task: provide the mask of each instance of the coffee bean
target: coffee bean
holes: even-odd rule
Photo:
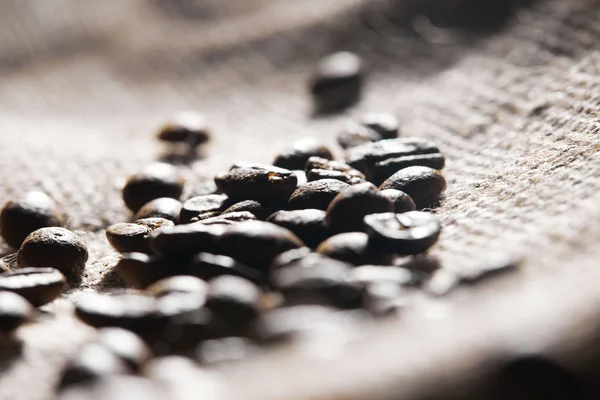
[[[0,275],[0,290],[13,292],[22,296],[32,304],[37,307],[44,305],[51,302],[58,297],[65,285],[65,277],[58,270],[51,268],[23,268],[15,271],[6,272]]]
[[[437,242],[441,231],[441,226],[438,218],[434,215],[430,213],[415,211],[400,214],[389,213],[381,214],[373,214],[369,215],[364,218],[368,234],[372,243],[378,247],[390,252],[398,254],[418,254],[426,251]]]
[[[339,193],[351,186],[338,180],[328,179],[321,180],[310,182],[294,191],[289,200],[288,207],[293,210],[306,209],[315,209],[326,210],[329,204],[338,193]]]
[[[381,194],[391,200],[394,206],[394,213],[402,213],[416,210],[416,206],[414,202],[410,196],[403,192],[399,190],[391,189],[380,190]]]
[[[221,213],[226,208],[226,204],[228,197],[224,195],[213,194],[194,197],[184,202],[180,214],[179,219],[182,224],[188,223],[195,217],[209,213]]]
[[[175,223],[179,223],[179,217],[182,207],[182,203],[176,199],[165,197],[152,200],[144,205],[137,213],[134,218],[136,220],[152,218],[159,218],[169,220]]]
[[[332,258],[357,265],[365,265],[369,264],[382,265],[389,265],[393,259],[391,255],[369,245],[369,238],[367,234],[362,232],[350,232],[336,235],[331,237],[320,244],[315,251]]]
[[[337,136],[337,141],[343,149],[348,149],[366,143],[378,141],[384,138],[375,130],[363,125],[355,123],[351,123],[346,125],[342,131]]]
[[[201,114],[193,112],[183,112],[174,116],[171,120],[166,122],[159,130],[156,137],[163,142],[174,143],[184,143],[192,147],[196,147],[209,141],[211,134],[205,119]]]
[[[197,350],[197,355],[200,363],[210,366],[228,364],[244,360],[258,353],[260,349],[255,343],[246,338],[238,337],[230,337],[221,339],[211,340],[201,343]]]
[[[283,211],[278,211],[270,216],[267,221],[275,224],[289,230],[297,236],[309,247],[314,248],[324,240],[329,237],[331,233],[325,222],[325,211],[314,209],[305,209],[303,210]]]
[[[196,277],[187,275],[181,275],[163,279],[158,281],[146,288],[146,293],[147,293],[157,298],[162,298],[173,295],[187,295],[199,298],[201,305],[204,304],[206,296],[207,288],[206,282]]]
[[[75,234],[67,229],[55,227],[42,228],[30,234],[22,244],[18,254],[18,261],[19,267],[45,267],[56,268],[66,276],[68,281],[72,283],[76,283],[80,281],[83,270],[88,259],[88,252],[87,247],[83,241]]]
[[[236,203],[231,206],[224,211],[223,210],[223,214],[227,214],[235,212],[247,211],[251,213],[256,216],[260,220],[264,220],[274,212],[278,209],[275,206],[253,200],[247,200],[240,202]]]
[[[328,148],[314,139],[309,138],[307,139],[299,140],[291,144],[291,146],[280,153],[275,159],[273,163],[276,167],[284,168],[290,170],[304,170],[307,161],[310,157],[315,156],[330,160],[333,159],[333,155]]]
[[[144,364],[152,358],[152,351],[148,346],[139,336],[128,330],[120,328],[102,328],[97,331],[96,341],[110,351],[129,366],[132,371],[140,371]]]
[[[355,54],[348,52],[339,52],[330,55],[321,60],[316,69],[310,83],[310,90],[313,96],[316,111],[323,113],[335,112],[348,107],[355,103],[360,99],[364,76],[364,69],[362,60]]]
[[[173,228],[159,232],[150,236],[150,246],[154,253],[160,255],[169,260],[183,260],[188,259],[201,252],[215,252],[221,248],[220,243],[222,236],[226,230],[223,225],[206,225],[198,222],[192,224],[180,225]]]
[[[0,291],[0,334],[10,332],[33,319],[34,309],[30,303],[24,298],[18,294],[8,291]]]
[[[280,254],[274,258],[269,268],[269,271],[272,272],[285,267],[293,264],[297,262],[301,259],[313,253],[311,249],[307,247],[303,247],[295,249],[289,250]]]
[[[265,279],[264,274],[257,270],[249,267],[228,256],[209,254],[211,253],[199,253],[194,259],[189,271],[190,275],[195,276],[204,280],[210,280],[217,277],[228,275],[237,276],[251,281],[257,284],[262,284]]]
[[[370,183],[362,183],[348,188],[337,195],[331,202],[327,210],[326,220],[329,227],[335,232],[340,232],[365,231],[363,217],[369,214],[389,212],[393,211],[393,203],[386,197],[380,193],[376,186]]]
[[[247,200],[269,201],[273,202],[286,201],[296,188],[297,184],[297,178],[295,174],[288,170],[269,165],[256,164],[238,163],[230,168],[230,170],[219,174],[215,177],[215,182],[220,189],[232,199]]]
[[[397,137],[399,133],[400,127],[399,121],[393,114],[385,113],[368,113],[362,117],[361,122],[362,125],[378,133],[384,139],[393,139]]]
[[[35,230],[45,227],[60,226],[64,223],[56,204],[49,196],[42,192],[36,191],[32,191],[26,193],[20,197],[6,203],[0,213],[0,233],[7,244],[14,248],[19,248],[27,236]]]
[[[174,262],[169,262],[159,257],[142,253],[125,253],[120,259],[115,268],[121,278],[127,286],[138,289],[142,289],[157,281],[183,272],[183,267]]]
[[[148,239],[151,233],[157,232],[174,227],[173,222],[162,218],[149,218],[136,221],[135,223],[121,223],[112,225],[106,229],[106,236],[108,241],[115,250],[121,253],[128,253],[135,252],[150,253]]]
[[[257,220],[256,216],[251,213],[247,211],[241,211],[239,212],[223,213],[217,216],[201,220],[200,223],[207,225],[233,225],[240,222],[248,221]]]
[[[349,175],[348,173],[344,172],[329,170],[315,169],[311,169],[307,174],[307,180],[310,182],[323,179],[334,179],[348,184],[353,185],[365,182],[365,180],[361,178]]]
[[[229,227],[222,235],[220,244],[221,248],[219,253],[229,256],[251,267],[265,272],[275,257],[285,251],[295,248],[303,247],[304,245],[300,239],[287,229],[281,227],[271,223],[258,221],[245,221]],[[208,249],[206,251],[210,252],[212,250]]]
[[[445,179],[442,174],[438,171],[428,167],[416,166],[406,168],[397,172],[389,178],[380,186],[380,190],[393,189],[403,191],[411,197],[419,210],[433,204],[439,200],[447,185]]]
[[[360,178],[364,180],[365,176],[363,173],[344,163],[336,161],[324,159],[319,157],[310,157],[306,164],[305,169],[307,173],[315,169],[320,170],[324,170],[342,172],[346,174],[351,177]]]
[[[184,181],[175,167],[169,164],[163,163],[156,163],[150,165],[139,173],[130,177],[123,189],[123,199],[127,207],[132,211],[136,212],[143,206],[152,200],[165,197],[178,199],[183,191]]]
[[[206,307],[225,321],[231,328],[233,333],[238,333],[244,330],[248,323],[258,315],[260,306],[261,292],[257,286],[248,280],[234,276],[221,276],[210,281],[207,299],[206,303]]]
[[[374,167],[373,167],[372,180],[375,184],[380,184],[392,175],[402,169],[413,166],[424,166],[439,170],[443,168],[445,163],[445,159],[443,155],[439,153],[432,153],[430,154],[426,154],[410,156],[406,156],[388,159],[375,163]]]

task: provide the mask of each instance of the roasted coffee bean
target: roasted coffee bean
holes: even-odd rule
[[[426,251],[437,242],[441,231],[441,225],[439,219],[431,213],[415,211],[411,211],[403,214],[387,213],[383,214],[373,214],[369,215],[364,218],[370,240],[375,245],[379,248],[398,254],[418,254]]]
[[[184,272],[183,267],[175,262],[169,262],[159,257],[150,255],[143,253],[125,253],[120,259],[115,268],[121,278],[127,286],[138,289],[142,289],[159,280]]]
[[[224,195],[214,194],[201,196],[194,197],[184,202],[183,206],[181,208],[179,219],[182,224],[188,223],[195,217],[200,216],[205,214],[216,213],[220,214],[226,207],[226,204],[228,197]]]
[[[251,213],[256,216],[260,220],[264,220],[277,210],[275,206],[253,200],[246,200],[232,205],[223,212],[223,214],[230,214],[228,213],[247,211]]]
[[[230,257],[221,255],[216,255],[208,253],[199,253],[194,259],[189,271],[189,274],[204,280],[210,280],[221,276],[228,275],[237,276],[251,281],[257,284],[262,284],[265,280],[265,275],[256,269],[247,266]]]
[[[184,181],[177,169],[172,165],[164,163],[156,163],[150,165],[139,173],[130,177],[123,189],[123,199],[127,207],[131,210],[135,212],[152,200],[165,197],[178,199],[183,191]]]
[[[341,232],[364,231],[364,216],[369,214],[391,212],[394,208],[393,204],[386,196],[382,195],[374,185],[370,183],[362,183],[350,187],[337,195],[331,202],[327,209],[326,220],[329,227],[335,232]]]
[[[223,213],[217,216],[201,220],[200,223],[207,225],[233,225],[237,223],[246,221],[257,220],[256,216],[251,213],[247,211],[241,211],[238,212]]]
[[[136,220],[154,218],[159,218],[169,220],[175,223],[179,223],[179,218],[182,207],[182,203],[176,199],[165,197],[162,198],[154,199],[144,205],[137,213],[134,218]]]
[[[196,147],[209,141],[211,134],[205,119],[201,114],[193,112],[182,112],[175,115],[171,120],[166,122],[159,130],[156,137],[163,142],[174,143],[184,143],[191,147]]]
[[[120,328],[103,328],[98,330],[96,340],[100,344],[109,350],[128,365],[131,370],[136,371],[140,371],[144,364],[152,358],[152,351],[148,346],[139,336],[128,330]]]
[[[410,196],[403,192],[399,190],[391,189],[386,189],[379,192],[393,202],[394,208],[394,213],[402,213],[416,210],[416,206],[414,202]]]
[[[197,350],[198,361],[204,365],[210,365],[227,364],[244,360],[258,353],[260,349],[256,344],[247,338],[239,337],[230,337],[221,339],[211,340],[201,343]]]
[[[34,309],[28,301],[17,293],[6,291],[0,291],[0,334],[10,332],[14,330],[25,323],[26,323],[33,319]]]
[[[106,236],[108,241],[115,250],[121,253],[127,253],[136,252],[149,253],[150,251],[148,239],[151,233],[160,231],[174,227],[174,223],[166,219],[160,218],[147,218],[131,223],[121,223],[112,225],[106,229]]]
[[[434,153],[441,153],[435,143],[427,139],[416,137],[407,137],[405,138],[389,139],[371,143],[367,143],[348,149],[346,153],[346,162],[352,167],[364,173],[368,178],[372,177],[375,164],[378,162],[393,158]]]
[[[393,139],[397,137],[399,133],[400,127],[399,121],[393,114],[385,113],[368,113],[362,117],[361,122],[362,125],[378,133],[384,139]]]
[[[248,280],[234,276],[221,276],[210,281],[206,303],[206,307],[225,321],[233,331],[232,333],[239,332],[245,328],[249,322],[253,320],[259,313],[261,295],[261,291],[255,284]]]
[[[206,225],[198,222],[192,224],[180,225],[168,230],[162,231],[156,234],[151,235],[150,240],[150,247],[155,253],[164,257],[169,260],[183,260],[188,259],[201,252],[215,252],[221,249],[220,243],[222,235],[226,230],[224,225]]]
[[[145,291],[155,297],[160,298],[172,295],[189,295],[200,298],[202,304],[204,303],[207,291],[207,285],[203,280],[193,276],[185,275],[181,275],[163,279],[147,287]]]
[[[302,248],[293,249],[282,253],[274,258],[269,268],[270,273],[278,269],[283,268],[287,266],[292,265],[297,262],[301,259],[313,253],[311,249],[307,247],[300,247]]]
[[[353,185],[365,182],[365,180],[359,177],[349,175],[348,173],[344,172],[329,170],[315,169],[311,169],[307,174],[307,180],[311,182],[314,181],[324,179],[333,179],[341,181],[350,185]]]
[[[170,393],[165,391],[163,387],[147,379],[126,375],[109,374],[95,379],[76,385],[71,385],[60,392],[59,400],[131,400],[135,399],[152,400],[159,400],[167,398],[171,398]]]
[[[36,191],[30,191],[18,198],[7,202],[0,213],[0,233],[7,244],[14,248],[19,248],[22,243],[29,234],[36,230],[44,227],[61,226],[64,222],[56,204],[49,196],[42,192]]]
[[[219,253],[229,256],[251,267],[265,272],[275,257],[283,252],[295,248],[303,247],[304,243],[290,231],[286,229],[271,223],[259,221],[245,221],[229,227],[222,235],[220,244],[221,248]],[[208,249],[205,251],[212,251]]]
[[[221,215],[221,211],[217,211],[213,212],[207,212],[203,214],[197,216],[193,218],[186,222],[186,224],[189,224],[199,222],[217,217]]]
[[[418,166],[413,167],[409,167],[399,171],[390,177],[380,186],[380,190],[393,189],[402,191],[409,195],[415,203],[419,210],[432,205],[439,200],[447,185],[444,176],[438,171],[428,167]]]
[[[291,146],[280,153],[275,159],[272,165],[290,170],[304,170],[307,161],[310,157],[315,156],[330,160],[333,159],[333,155],[328,148],[314,139],[309,138],[307,139],[299,140],[291,144]]]
[[[230,170],[219,174],[215,177],[215,181],[218,187],[227,195],[232,199],[249,200],[260,200],[275,202],[287,200],[297,186],[297,176],[292,172],[288,170],[269,165],[257,164],[238,163],[230,168]]]
[[[273,223],[289,230],[297,236],[309,247],[314,248],[318,246],[322,241],[331,236],[331,232],[325,222],[326,211],[314,209],[303,209],[305,210],[279,211],[270,216],[266,221]]]
[[[58,297],[65,285],[65,277],[58,270],[51,268],[22,268],[22,269],[6,272],[0,275],[0,290],[13,292],[22,296],[32,304],[37,307],[44,305],[51,302]]]
[[[80,281],[83,270],[88,258],[88,252],[87,247],[80,237],[67,229],[55,227],[42,228],[30,234],[22,244],[18,254],[18,261],[19,267],[48,267],[57,269],[64,274],[69,282],[76,283]]]
[[[349,107],[355,103],[360,99],[364,76],[364,70],[363,63],[360,57],[353,53],[347,52],[339,52],[330,55],[321,60],[316,69],[310,81],[310,88],[315,106],[316,111],[322,113],[334,112]]]
[[[350,232],[336,235],[331,237],[320,244],[315,251],[332,258],[357,265],[366,265],[370,264],[381,265],[389,265],[393,257],[386,252],[383,252],[379,249],[374,247],[369,244],[369,238],[367,234],[362,232]]]
[[[340,146],[344,149],[348,149],[366,143],[378,141],[383,139],[382,135],[376,131],[366,126],[355,123],[350,123],[338,134],[337,139]]]
[[[375,163],[374,167],[373,167],[372,180],[375,184],[380,184],[395,173],[402,169],[414,166],[423,166],[432,168],[437,170],[441,170],[444,167],[445,159],[443,155],[439,153],[432,153],[430,154],[426,154],[400,157],[388,159]]]
[[[314,181],[310,182],[294,191],[289,200],[288,207],[293,210],[308,209],[316,209],[325,210],[336,195],[351,186],[338,180],[328,179],[324,179],[322,180]]]
[[[336,161],[324,159],[319,157],[310,157],[306,164],[305,169],[307,173],[311,170],[315,169],[320,170],[325,170],[341,172],[345,173],[349,176],[358,178],[365,179],[365,175],[363,173],[344,163]]]
[[[64,389],[68,387],[97,380],[110,375],[126,374],[132,372],[126,362],[108,348],[99,343],[88,343],[78,352],[74,359],[69,362],[61,378],[59,385],[59,389]]]

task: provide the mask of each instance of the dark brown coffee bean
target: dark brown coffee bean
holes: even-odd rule
[[[262,284],[265,280],[265,275],[256,269],[247,266],[230,257],[221,255],[216,255],[208,253],[199,253],[194,259],[189,271],[189,274],[204,280],[210,280],[221,276],[228,275],[237,276],[251,281],[257,284]]]
[[[269,268],[269,271],[272,272],[290,265],[292,265],[297,262],[301,259],[313,253],[311,249],[307,247],[300,247],[302,248],[293,249],[282,253],[274,258]]]
[[[51,268],[22,268],[22,269],[6,272],[0,275],[0,290],[13,292],[22,296],[32,304],[37,307],[44,305],[51,302],[58,297],[65,285],[65,277],[58,270]]]
[[[76,283],[80,281],[82,273],[88,258],[88,252],[87,247],[80,237],[67,229],[55,227],[42,228],[30,234],[22,244],[18,254],[18,261],[19,267],[48,267],[57,269],[64,274],[69,282]]]
[[[36,191],[32,191],[26,193],[20,197],[6,203],[0,213],[0,233],[7,244],[14,248],[19,248],[27,236],[35,230],[45,227],[60,226],[63,224],[63,220],[56,204],[49,196],[42,192]]]
[[[184,181],[177,169],[172,165],[164,163],[156,163],[147,167],[141,172],[129,178],[123,189],[123,199],[127,207],[131,210],[135,212],[152,200],[165,197],[178,199],[183,191]]]
[[[288,170],[269,165],[256,164],[239,163],[231,167],[229,171],[218,174],[215,178],[215,182],[220,189],[232,199],[249,200],[263,200],[273,202],[286,201],[296,188],[297,184],[297,176],[292,172]]]
[[[163,279],[158,281],[146,288],[146,292],[157,298],[161,298],[173,295],[189,295],[200,298],[202,304],[204,303],[207,290],[206,282],[196,277],[187,275],[181,275]]]
[[[183,112],[176,115],[169,121],[164,124],[159,130],[156,137],[163,142],[174,143],[184,143],[192,148],[210,141],[210,131],[204,117],[200,114],[193,112]]]
[[[364,231],[364,216],[369,214],[389,212],[393,211],[394,207],[391,201],[386,197],[380,193],[376,186],[370,183],[364,183],[352,186],[338,194],[332,201],[327,210],[326,220],[329,227],[335,232],[341,232]]]
[[[241,211],[237,212],[223,213],[217,216],[201,220],[200,223],[207,225],[233,225],[240,222],[248,221],[257,220],[255,215],[247,211]]]
[[[253,214],[260,220],[264,220],[277,210],[275,206],[253,200],[246,200],[232,205],[222,213],[225,214],[236,212],[247,211]]]
[[[385,113],[368,113],[362,117],[361,122],[362,125],[378,133],[384,139],[393,139],[399,136],[400,125],[398,119],[393,114]]]
[[[245,221],[229,227],[221,236],[220,253],[231,257],[251,267],[265,272],[275,257],[283,252],[295,248],[303,247],[304,243],[290,231],[286,229],[271,223],[259,221]],[[209,252],[212,250],[208,249],[205,251]]]
[[[179,223],[179,217],[182,207],[182,203],[176,199],[165,197],[162,198],[154,199],[144,205],[137,213],[134,218],[136,220],[152,218],[159,218],[169,220],[175,223]]]
[[[0,333],[5,333],[10,332],[33,319],[34,309],[30,303],[24,298],[18,294],[8,291],[0,291]]]
[[[148,239],[151,233],[160,231],[174,227],[173,222],[162,218],[149,218],[136,221],[135,223],[121,223],[112,225],[106,229],[106,236],[108,241],[115,250],[121,253],[129,253],[136,252],[149,253],[150,251]]]
[[[128,287],[142,289],[159,280],[184,272],[183,267],[175,262],[169,262],[159,257],[150,255],[143,253],[125,253],[120,259],[115,268],[118,274]]]
[[[326,210],[328,206],[335,196],[342,191],[350,187],[351,186],[338,180],[328,179],[321,180],[310,182],[294,191],[289,200],[288,207],[293,210],[308,209],[315,209]]]
[[[318,246],[322,241],[331,236],[331,232],[325,222],[325,211],[314,209],[303,209],[305,210],[279,211],[270,216],[266,221],[273,223],[289,230],[301,239],[307,246],[314,248]]]
[[[358,178],[365,179],[365,175],[361,172],[344,163],[332,160],[329,160],[318,157],[310,157],[306,164],[305,169],[307,173],[311,170],[315,169],[320,170],[325,170],[341,172],[345,173],[349,176]]]
[[[225,321],[230,326],[233,332],[231,333],[240,332],[259,314],[260,302],[262,293],[258,287],[250,281],[236,276],[221,276],[210,281],[206,303],[206,307]]]
[[[201,252],[215,252],[221,248],[220,243],[222,235],[226,230],[224,225],[206,225],[198,222],[192,224],[180,225],[168,230],[165,230],[150,236],[150,246],[153,252],[164,257],[169,260],[175,260],[188,259]]]
[[[375,163],[373,168],[372,179],[374,183],[379,185],[392,175],[402,169],[413,166],[423,166],[432,168],[437,170],[441,170],[444,167],[445,159],[443,155],[439,153],[433,153],[431,154],[426,154],[410,156],[406,156],[388,159]]]
[[[144,341],[137,335],[131,331],[120,328],[103,328],[98,330],[96,340],[100,344],[106,348],[128,365],[131,370],[136,371],[140,371],[144,364],[152,358],[152,351]]]
[[[320,113],[326,113],[338,111],[354,104],[360,99],[364,76],[364,69],[362,61],[356,54],[348,52],[339,52],[330,55],[321,60],[316,69],[310,83],[310,90],[313,96],[316,111]]]
[[[216,213],[220,214],[226,207],[226,203],[229,198],[225,195],[213,194],[202,196],[194,197],[186,201],[182,206],[179,218],[181,224],[189,223],[194,218],[205,214]]]
[[[410,196],[403,192],[399,190],[391,189],[380,190],[381,194],[391,200],[394,206],[394,212],[397,214],[416,210],[416,206],[414,202]]]
[[[406,168],[397,172],[389,178],[380,186],[380,190],[393,189],[402,191],[409,195],[415,203],[418,209],[424,208],[433,204],[439,200],[447,185],[444,176],[438,171],[428,167],[415,166]]]
[[[290,170],[304,170],[307,161],[310,157],[315,156],[330,160],[333,159],[333,155],[328,148],[314,139],[309,138],[294,142],[291,146],[280,153],[275,159],[272,165]]]
[[[350,232],[336,235],[331,237],[320,244],[315,251],[332,258],[357,265],[366,265],[370,264],[381,265],[389,265],[393,259],[391,255],[369,245],[369,238],[367,234],[362,232]]]
[[[337,136],[337,140],[340,146],[344,149],[348,149],[365,143],[369,143],[381,140],[384,138],[378,132],[366,126],[355,123],[349,123]]]
[[[307,174],[307,180],[310,182],[323,179],[333,179],[341,181],[350,185],[353,185],[365,182],[365,180],[359,177],[352,176],[345,172],[330,170],[315,169],[311,169]]]
[[[426,251],[437,242],[441,231],[441,225],[438,218],[431,213],[415,211],[400,214],[389,213],[381,214],[372,214],[365,217],[365,222],[368,234],[372,243],[378,247],[390,252],[398,254],[418,254]]]
[[[258,353],[260,349],[256,344],[247,338],[237,337],[229,337],[221,339],[211,340],[201,343],[197,350],[197,357],[199,362],[204,365],[216,365],[229,364],[244,360]]]

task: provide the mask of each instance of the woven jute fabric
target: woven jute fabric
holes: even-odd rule
[[[34,188],[43,190],[59,202],[68,217],[68,226],[86,238],[91,253],[82,290],[118,284],[112,269],[118,257],[105,242],[104,229],[110,224],[131,219],[119,193],[126,178],[147,164],[162,158],[164,150],[152,135],[157,126],[175,111],[193,109],[206,114],[215,135],[201,160],[181,168],[190,180],[186,193],[192,194],[217,172],[238,161],[268,162],[294,138],[315,137],[335,148],[335,136],[348,120],[370,110],[395,112],[402,122],[402,135],[433,138],[447,157],[448,192],[436,212],[442,219],[444,232],[433,253],[441,258],[444,268],[459,275],[472,273],[498,255],[524,259],[519,271],[477,286],[459,288],[445,297],[415,295],[401,320],[381,327],[365,342],[330,358],[299,358],[284,352],[225,373],[243,398],[294,399],[435,398],[436,392],[447,394],[484,362],[502,353],[547,352],[576,369],[595,361],[593,342],[600,319],[600,264],[600,160],[598,156],[600,60],[600,2],[593,0],[546,0],[518,10],[505,27],[493,34],[467,36],[430,27],[419,38],[378,23],[386,19],[387,2],[362,0],[236,0],[135,0],[104,2],[13,0],[0,3],[0,201]],[[0,399],[48,399],[69,355],[93,333],[70,317],[66,299],[50,307],[58,316],[18,332],[24,344],[17,357],[9,350],[0,351]],[[352,50],[364,57],[370,71],[362,103],[342,115],[314,118],[306,91],[308,74],[321,56],[337,50]]]

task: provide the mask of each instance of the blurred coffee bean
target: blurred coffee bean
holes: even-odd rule
[[[193,276],[185,275],[181,275],[163,279],[154,283],[145,289],[147,293],[157,298],[161,298],[172,295],[188,295],[200,298],[201,303],[203,304],[208,289],[206,284],[203,280]]]
[[[179,223],[179,218],[182,207],[182,203],[178,200],[166,197],[163,197],[152,200],[144,205],[136,214],[134,218],[136,220],[154,218],[159,218],[169,220],[175,223]]]
[[[129,253],[134,252],[149,253],[150,251],[148,239],[151,233],[160,231],[174,227],[174,223],[166,219],[160,218],[147,218],[131,223],[120,223],[112,225],[106,229],[106,236],[110,245],[117,251],[121,253]]]
[[[6,272],[0,275],[0,291],[8,291],[16,293],[23,297],[33,305],[37,307],[44,305],[51,302],[58,297],[65,285],[65,277],[58,270],[51,268],[22,268],[22,269]]]
[[[297,184],[297,178],[295,174],[288,170],[269,165],[257,164],[238,163],[231,167],[228,171],[220,173],[215,177],[215,181],[218,187],[227,195],[232,199],[247,200],[269,201],[273,202],[286,201],[296,188]]]
[[[16,293],[8,291],[0,291],[0,334],[11,332],[20,326],[32,320],[34,315],[34,309],[30,303],[23,297]]]
[[[365,180],[356,176],[352,176],[345,172],[336,171],[332,170],[312,169],[307,173],[307,180],[310,182],[325,179],[334,179],[348,184],[353,185],[365,182]]]
[[[193,112],[182,112],[175,115],[172,119],[168,121],[161,127],[157,133],[157,138],[161,141],[174,144],[183,143],[193,148],[210,141],[210,131],[205,119],[201,114]]]
[[[294,191],[289,200],[288,207],[293,210],[308,209],[315,209],[326,210],[330,203],[336,195],[351,186],[338,180],[330,179],[324,179],[322,180],[314,181],[310,182]]]
[[[143,206],[152,200],[165,197],[178,199],[183,191],[184,181],[179,172],[174,166],[164,163],[156,163],[150,165],[137,174],[130,177],[123,189],[123,199],[127,207],[132,211],[136,212]]]
[[[331,232],[325,222],[326,211],[314,209],[305,209],[303,210],[283,211],[278,211],[270,216],[266,221],[273,223],[289,230],[297,236],[308,246],[315,249],[322,241],[331,236]]]
[[[216,255],[208,253],[199,253],[194,259],[188,272],[190,275],[195,276],[204,280],[210,280],[221,276],[228,275],[237,276],[251,281],[257,284],[262,284],[265,279],[265,275],[258,270],[247,266],[230,257],[222,255]]]
[[[70,283],[77,283],[81,280],[81,276],[86,263],[88,259],[88,252],[87,247],[81,238],[72,232],[66,229],[57,227],[51,227],[47,228],[42,228],[30,234],[21,245],[18,255],[18,261],[19,267],[48,267],[57,269],[64,274]]]
[[[399,254],[418,254],[426,251],[437,242],[441,231],[441,225],[438,217],[430,213],[415,211],[400,214],[389,213],[368,215],[364,218],[367,232],[372,243],[383,250]]]
[[[357,265],[366,265],[370,264],[381,265],[389,265],[392,261],[392,255],[382,251],[369,245],[369,238],[367,234],[362,232],[350,232],[335,235],[322,242],[316,249],[317,252],[332,258]]]
[[[114,328],[102,328],[97,331],[96,342],[100,344],[110,351],[129,366],[130,369],[137,372],[153,357],[152,352],[148,346],[139,336],[128,330],[112,327]]]
[[[389,113],[375,112],[364,114],[360,122],[362,125],[378,133],[384,139],[393,139],[398,137],[400,126],[399,122],[395,115]]]
[[[393,211],[397,214],[416,210],[416,206],[414,202],[410,196],[403,192],[399,190],[393,189],[386,189],[379,192],[390,200],[391,200],[394,206],[394,210]]]
[[[247,211],[241,211],[237,212],[223,213],[217,216],[201,220],[200,223],[207,225],[233,225],[240,222],[248,221],[257,220],[255,215]]]
[[[349,187],[341,192],[332,200],[327,209],[326,220],[328,225],[333,231],[338,233],[342,232],[365,231],[364,216],[370,214],[390,212],[394,209],[393,203],[385,196],[380,193],[376,186],[370,183],[366,182]]]
[[[301,259],[313,253],[311,249],[307,247],[303,247],[289,250],[280,254],[274,258],[269,268],[270,273],[277,270],[293,264],[297,262]]]
[[[439,153],[427,154],[410,156],[406,156],[388,159],[375,163],[372,174],[372,181],[376,184],[380,184],[395,173],[402,169],[414,166],[423,166],[432,168],[437,170],[441,170],[444,167],[445,159],[443,155]]]
[[[378,141],[383,139],[382,135],[373,129],[364,125],[356,123],[349,123],[344,128],[337,136],[337,143],[344,149],[348,149],[366,143]]]
[[[402,191],[409,195],[415,203],[419,210],[432,205],[439,200],[445,190],[447,185],[444,176],[438,171],[428,167],[418,166],[413,166],[398,171],[381,184],[380,190],[394,189]]]
[[[309,138],[294,142],[286,149],[277,155],[273,163],[274,166],[291,170],[304,170],[307,161],[310,157],[315,156],[330,160],[333,159],[333,155],[329,149],[315,139]]]
[[[232,333],[239,333],[245,329],[248,323],[252,321],[259,313],[261,295],[261,291],[255,284],[248,280],[234,276],[221,276],[210,281],[206,303],[206,307],[226,322],[232,330]]]
[[[227,214],[229,213],[247,211],[251,213],[256,216],[260,220],[264,220],[277,210],[275,206],[253,200],[246,200],[234,204],[225,210],[222,214]]]
[[[64,221],[56,204],[49,196],[42,192],[36,191],[30,191],[19,197],[6,203],[0,213],[0,233],[7,244],[14,248],[19,248],[27,236],[31,233],[43,227],[61,226]]]
[[[312,157],[308,159],[304,170],[308,173],[312,170],[324,170],[342,172],[351,177],[365,179],[365,175],[361,172],[355,169],[347,164],[337,161],[324,159],[319,157]]]
[[[179,221],[183,224],[189,223],[194,217],[209,213],[221,213],[226,207],[226,203],[228,199],[227,195],[212,194],[208,195],[194,197],[184,202],[180,210]]]
[[[150,246],[153,252],[164,257],[169,260],[186,260],[201,252],[216,252],[221,248],[220,243],[223,235],[226,230],[223,225],[206,225],[199,222],[191,224],[180,225],[168,230],[165,230],[150,236]]]
[[[213,365],[228,364],[244,360],[258,353],[260,349],[256,344],[247,338],[239,337],[227,337],[227,338],[205,341],[198,346],[197,353],[198,361],[204,365]]]
[[[320,61],[310,81],[310,88],[313,98],[315,110],[320,113],[327,113],[339,111],[352,105],[360,99],[363,83],[365,73],[363,63],[360,57],[353,53],[347,52],[339,52],[329,55]]]
[[[184,272],[184,267],[175,262],[169,262],[159,257],[142,253],[125,253],[120,259],[115,268],[118,274],[128,287],[142,289],[159,280],[171,276]]]

